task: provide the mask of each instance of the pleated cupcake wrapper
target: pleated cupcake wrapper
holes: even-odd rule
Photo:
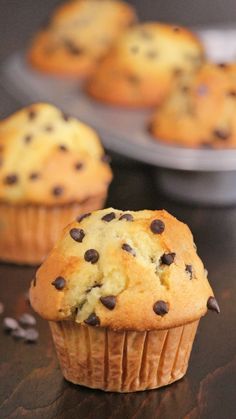
[[[186,372],[191,351],[199,320],[188,324],[166,330],[159,330],[143,332],[127,331],[115,331],[104,328],[81,325],[68,321],[50,322],[51,329],[60,365],[64,376],[68,381],[88,387],[117,392],[130,392],[156,388],[167,385],[183,377]]]
[[[0,203],[0,260],[22,264],[39,264],[53,247],[62,230],[68,223],[73,221],[77,216],[90,211],[102,208],[106,197],[99,196],[91,198],[82,203],[73,203],[73,204],[49,207],[32,205],[23,206]]]

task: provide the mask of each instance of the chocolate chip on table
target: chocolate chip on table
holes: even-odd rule
[[[125,243],[122,245],[122,249],[131,254],[135,257],[136,256],[136,252],[135,251],[129,244]]]
[[[163,233],[165,229],[165,225],[163,221],[158,219],[154,219],[156,220],[153,220],[150,226],[151,231],[155,234],[161,234]]]
[[[62,151],[66,151],[64,152],[68,151],[67,145],[66,147],[64,144],[60,144],[62,145],[59,145],[59,150]]]
[[[98,316],[94,313],[91,313],[89,316],[84,322],[85,323],[88,325],[92,326],[96,326],[100,325],[100,320]]]
[[[170,265],[173,263],[176,255],[175,253],[164,253],[161,258],[161,263],[169,266]]]
[[[78,163],[75,163],[74,167],[76,168],[74,169],[78,171],[82,169],[84,165],[83,164],[82,162],[77,162]]]
[[[35,180],[39,178],[40,177],[39,173],[35,172],[33,172],[29,175],[29,179],[31,180]]]
[[[16,329],[11,332],[11,336],[15,339],[25,339],[26,334],[26,330],[22,328],[21,329],[20,327]]]
[[[167,303],[164,301],[160,300],[158,301],[153,305],[153,309],[156,314],[163,317],[165,315],[169,312],[169,307],[168,303]]]
[[[69,233],[70,233],[71,238],[75,241],[81,243],[83,240],[85,236],[85,234],[84,230],[76,228],[72,228]]]
[[[25,342],[28,343],[36,343],[38,339],[39,335],[38,331],[37,330],[33,328],[30,328],[25,330]]]
[[[63,290],[66,284],[66,280],[62,277],[60,276],[58,277],[51,283],[56,289],[60,291]]]
[[[52,189],[52,194],[55,196],[60,196],[62,195],[64,190],[63,187],[59,186],[57,186]]]
[[[109,222],[116,218],[116,214],[114,212],[110,212],[112,213],[109,213],[105,215],[102,217],[102,221]]]
[[[185,270],[189,275],[190,273],[190,279],[192,279],[193,275],[193,270],[192,265],[187,264],[186,266],[185,264]]]
[[[226,129],[217,129],[213,130],[213,135],[217,138],[223,140],[227,140],[230,136],[230,134],[228,130]]]
[[[10,174],[6,176],[4,180],[4,183],[7,185],[13,185],[17,183],[18,181],[18,176],[15,174]]]
[[[111,158],[108,154],[104,154],[101,158],[101,160],[103,163],[110,164],[111,162]]]
[[[29,143],[32,141],[33,136],[29,134],[24,137],[24,142],[28,144]]]
[[[95,264],[99,259],[99,253],[94,249],[90,249],[85,252],[84,257],[85,261],[92,263],[90,264]]]
[[[19,329],[19,325],[18,323],[15,319],[8,317],[7,317],[3,319],[3,328],[6,332],[10,332],[17,329],[18,327]]]
[[[77,217],[76,220],[78,222],[80,222],[84,219],[90,216],[92,214],[90,213],[87,213],[83,214]]]
[[[120,220],[133,221],[134,219],[134,218],[131,214],[127,213],[126,213],[122,215],[121,215],[119,219]]]
[[[28,313],[23,313],[19,318],[18,320],[21,325],[24,326],[35,326],[36,324],[36,320],[34,316]]]
[[[1,315],[4,311],[4,305],[1,301],[0,303],[0,313]]]
[[[218,315],[220,312],[220,308],[217,301],[214,297],[209,297],[208,301],[207,302],[207,308],[210,310],[215,311]]]
[[[107,309],[112,310],[115,308],[116,304],[116,297],[111,295],[111,296],[100,297],[100,300],[101,302]]]

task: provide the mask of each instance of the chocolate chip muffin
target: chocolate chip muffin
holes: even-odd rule
[[[118,40],[114,46],[106,56],[99,64],[91,78],[88,82],[87,89],[90,95],[98,100],[115,105],[135,107],[145,107],[157,105],[168,95],[178,79],[182,77],[184,73],[189,74],[196,71],[202,63],[204,59],[204,54],[202,45],[195,35],[186,29],[181,27],[158,23],[146,23],[135,26],[124,33]]]
[[[181,81],[176,89],[169,97],[162,106],[157,109],[151,121],[150,130],[155,138],[170,144],[196,148],[236,148],[236,122],[235,118],[236,108],[236,64],[216,64],[206,63],[194,77]]]
[[[20,111],[0,122],[0,260],[29,264],[40,263],[53,245],[63,227],[76,215],[92,210],[101,208],[106,197],[108,186],[112,177],[110,168],[97,134],[89,127],[48,104],[41,103],[32,105]]]
[[[154,211],[124,212],[110,208],[81,216],[64,230],[63,235],[38,271],[30,289],[30,300],[33,307],[41,316],[49,321],[60,364],[65,378],[71,382],[108,391],[129,392],[155,388],[169,384],[181,378],[186,372],[193,341],[200,318],[210,309],[219,312],[219,307],[207,279],[206,272],[196,250],[189,228],[165,211]]]
[[[114,41],[124,29],[132,24],[136,19],[135,11],[132,7],[122,1],[100,0],[74,0],[66,3],[58,8],[48,23],[36,36],[33,41],[28,54],[28,58],[31,65],[40,71],[60,76],[86,77],[93,70],[98,60],[100,60],[108,50]]]

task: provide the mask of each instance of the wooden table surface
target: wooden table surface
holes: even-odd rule
[[[65,419],[157,419],[199,418],[204,419],[236,419],[236,219],[236,208],[198,208],[179,204],[162,195],[155,185],[153,179],[153,168],[115,157],[113,163],[115,178],[111,187],[107,204],[122,209],[165,208],[178,218],[189,224],[195,237],[199,252],[209,272],[210,280],[221,308],[221,315],[210,313],[201,321],[193,349],[187,374],[181,381],[162,389],[132,394],[117,394],[87,389],[67,383],[63,378],[58,365],[47,322],[37,318],[37,327],[40,334],[38,344],[27,344],[13,339],[0,330],[0,418]],[[8,1],[0,0],[0,31],[1,45],[2,57],[23,44],[28,34],[46,12],[56,2],[38,1]],[[0,323],[4,316],[18,317],[23,311],[32,312],[25,298],[25,294],[36,268],[22,267],[0,264],[0,301],[5,305],[5,311],[0,317]],[[12,111],[19,106],[0,87],[0,111],[2,116]],[[16,4],[13,20],[11,7]],[[26,20],[28,25],[22,25]],[[31,12],[27,9],[31,5]]]

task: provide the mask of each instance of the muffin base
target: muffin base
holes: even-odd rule
[[[54,245],[64,227],[76,217],[84,213],[102,208],[105,201],[105,197],[98,196],[88,199],[81,203],[74,203],[66,205],[61,205],[49,207],[36,205],[15,205],[3,203],[0,204],[0,260],[7,262],[12,262],[18,264],[26,264],[33,265],[40,264]]]
[[[166,330],[156,330],[143,332],[129,331],[115,331],[105,328],[87,326],[68,321],[50,322],[50,326],[63,376],[72,383],[113,392],[133,392],[162,387],[182,378],[186,372],[191,351],[199,320],[190,323]]]

